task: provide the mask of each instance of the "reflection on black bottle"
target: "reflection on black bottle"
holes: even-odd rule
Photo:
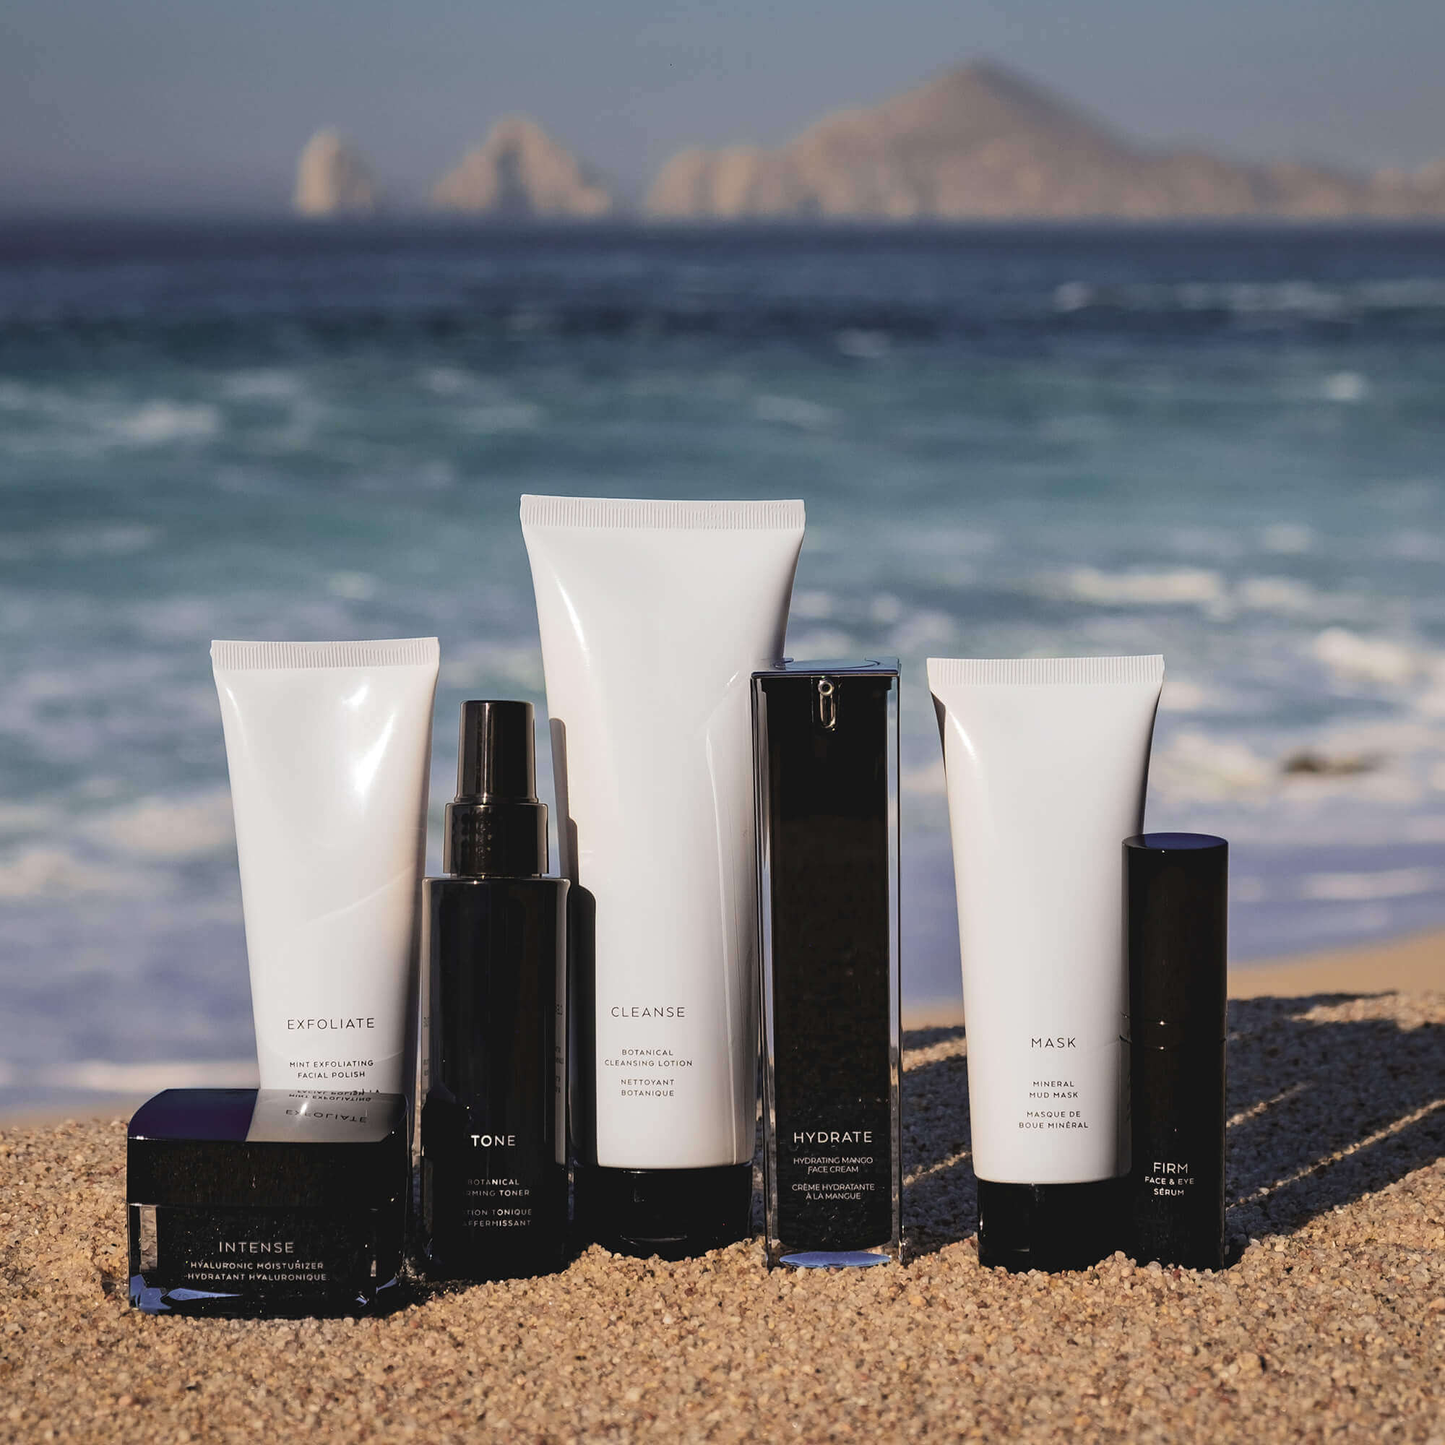
[[[1124,840],[1126,945],[1130,983],[1132,1171],[1129,1178],[1133,1251],[1139,1261],[1214,1270],[1224,1267],[1224,1247],[1228,844],[1213,835],[1153,832]]]
[[[484,1279],[518,1277],[557,1270],[565,1261],[567,1218],[566,1121],[566,880],[542,876],[547,862],[546,808],[534,796],[533,708],[527,703],[490,701],[463,704],[458,798],[447,808],[446,877],[425,880],[423,918],[426,998],[424,1007],[425,1091],[422,1112],[423,1201],[427,1272],[437,1278]]]
[[[568,1083],[569,1136],[574,1163],[596,1165],[597,1156],[596,1135],[596,978],[595,955],[596,901],[592,892],[574,884],[569,892],[568,941],[570,980],[568,998],[570,1077]]]
[[[899,1258],[901,1190],[898,1030],[896,732],[898,668],[891,662],[810,663],[790,661],[753,675],[762,932],[765,1202],[768,1262],[810,1267],[863,1266]]]

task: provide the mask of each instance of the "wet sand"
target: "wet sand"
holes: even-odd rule
[[[951,1025],[910,1032],[905,1074],[908,1265],[846,1273],[767,1273],[758,1240],[677,1264],[614,1258],[593,1247],[558,1276],[423,1295],[385,1319],[284,1322],[189,1321],[139,1316],[125,1301],[123,1121],[75,1122],[0,1130],[0,1439],[141,1441],[370,1440],[1024,1440],[1445,1441],[1445,955],[1439,937],[1241,972],[1231,1007],[1229,1232],[1235,1263],[1218,1275],[1135,1266],[1119,1255],[1084,1273],[1013,1276],[978,1266],[962,1030]]]

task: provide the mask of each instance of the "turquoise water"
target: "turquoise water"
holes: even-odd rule
[[[896,651],[904,659],[905,991],[914,1007],[957,997],[956,940],[938,745],[921,664],[925,656],[1163,651],[1170,668],[1151,781],[1149,827],[1219,831],[1234,842],[1233,948],[1243,960],[1445,922],[1445,239],[1442,231],[1007,229],[896,233],[99,228],[75,226],[0,234],[0,1000],[0,1108],[71,1097],[70,1091],[237,1076],[253,1046],[222,737],[206,651],[211,637],[440,636],[443,658],[432,791],[435,815],[451,793],[456,705],[467,695],[543,696],[530,586],[516,515],[521,491],[687,497],[804,496],[810,518],[788,641],[794,656]]]

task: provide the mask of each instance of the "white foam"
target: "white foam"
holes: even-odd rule
[[[796,635],[789,635],[786,642],[786,655],[799,660],[816,660],[846,658],[852,655],[855,649],[851,636],[844,631],[823,629]]]
[[[1360,373],[1352,371],[1341,371],[1332,374],[1325,379],[1321,387],[1322,393],[1326,399],[1341,403],[1356,403],[1366,399],[1370,389],[1368,379]]]
[[[1315,544],[1315,530],[1307,524],[1295,522],[1279,522],[1263,527],[1261,534],[1261,543],[1265,551],[1287,555],[1296,555],[1309,552]]]
[[[447,646],[438,678],[444,686],[462,688],[478,687],[490,679],[503,680],[525,692],[541,692],[543,685],[543,674],[539,649],[520,645],[486,642],[473,642]]]
[[[1150,787],[1174,803],[1223,800],[1261,800],[1270,790],[1276,774],[1273,766],[1244,743],[1236,740],[1218,739],[1197,731],[1184,731],[1162,750],[1156,751],[1150,767]]]
[[[834,609],[834,600],[828,592],[817,590],[807,590],[794,593],[790,606],[790,616],[808,620],[822,620],[831,616]]]
[[[81,830],[90,840],[124,852],[158,859],[181,860],[224,852],[234,848],[234,827],[229,789],[219,788],[185,797],[150,797],[136,804],[92,819]]]
[[[1311,644],[1310,652],[1340,680],[1351,683],[1362,681],[1400,687],[1412,680],[1420,669],[1420,658],[1410,646],[1388,638],[1366,638],[1341,627],[1332,627],[1318,634]]]
[[[178,442],[206,440],[218,434],[222,426],[222,415],[215,406],[203,403],[187,404],[163,399],[149,402],[119,421],[115,429],[122,438],[136,446],[159,446]]]
[[[1198,568],[1183,568],[1160,572],[1109,573],[1092,567],[1078,567],[1069,571],[1062,580],[1068,594],[1081,600],[1103,605],[1208,605],[1222,603],[1228,599],[1224,579],[1216,571]]]
[[[760,420],[773,422],[809,431],[825,430],[838,422],[838,414],[828,407],[806,399],[783,395],[764,394],[754,398],[754,415]]]
[[[1052,297],[1055,310],[1069,312],[1101,303],[1129,310],[1152,312],[1221,310],[1247,316],[1276,314],[1326,318],[1378,311],[1405,311],[1445,307],[1445,284],[1432,277],[1325,284],[1301,278],[1266,282],[1189,281],[1177,283],[1146,283],[1109,287],[1073,280],[1056,287]]]
[[[1433,868],[1415,867],[1371,872],[1334,872],[1310,874],[1301,881],[1300,898],[1312,901],[1363,902],[1425,894],[1445,889],[1445,871]]]
[[[0,860],[0,898],[19,900],[50,898],[69,898],[85,894],[134,897],[151,895],[164,889],[167,880],[132,869],[100,865],[63,847],[44,844],[22,849]]]
[[[477,378],[463,369],[450,367],[431,367],[422,372],[421,381],[423,386],[434,394],[442,396],[456,396],[476,388]]]
[[[1268,612],[1286,616],[1307,614],[1317,610],[1317,599],[1314,590],[1307,584],[1294,579],[1275,577],[1247,578],[1239,584],[1234,593],[1236,604],[1248,610]]]
[[[1095,291],[1093,287],[1081,281],[1069,281],[1056,286],[1053,296],[1053,303],[1056,310],[1066,313],[1082,309],[1092,304],[1095,299]]]
[[[1409,842],[1428,843],[1445,843],[1445,816],[1433,816],[1427,815],[1402,820],[1399,832],[1402,839]],[[1441,780],[1437,787],[1445,788],[1445,780]]]
[[[94,1060],[56,1066],[40,1072],[39,1078],[47,1087],[100,1093],[151,1094],[170,1088],[256,1088],[259,1081],[257,1065],[253,1059],[223,1060],[154,1061],[124,1064]]]
[[[1445,749],[1445,734],[1438,726],[1405,716],[1396,715],[1371,720],[1350,722],[1329,728],[1319,739],[1320,750],[1331,756],[1353,756],[1372,755],[1383,758]]]
[[[1424,689],[1411,700],[1411,706],[1416,713],[1432,718],[1445,717],[1445,658],[1434,657],[1426,660],[1424,664],[1426,672],[1426,683]]]
[[[939,611],[920,609],[907,617],[894,629],[890,637],[890,647],[899,654],[908,655],[947,648],[957,634],[953,618]]]
[[[835,344],[840,353],[855,359],[866,360],[877,360],[887,356],[892,348],[888,333],[880,331],[854,328],[841,330],[835,337]]]
[[[1210,705],[1210,695],[1204,687],[1192,680],[1167,674],[1161,695],[1160,706],[1161,711],[1176,713],[1191,713],[1201,711]]]
[[[221,384],[222,394],[231,399],[246,401],[286,401],[294,399],[306,391],[306,381],[295,373],[280,369],[259,368],[236,371],[227,376]]]
[[[1429,759],[1440,754],[1445,738],[1438,728],[1399,717],[1329,728],[1305,740],[1298,740],[1282,751],[1282,760],[1303,751],[1339,766],[1337,771],[1280,773],[1276,780],[1278,798],[1294,807],[1311,807],[1336,801],[1358,805],[1375,805],[1396,812],[1421,802],[1426,796],[1426,773]]]
[[[130,609],[140,630],[148,637],[168,641],[177,640],[198,641],[212,637],[220,629],[215,625],[219,619],[217,602],[198,596],[173,596],[136,604]]]
[[[327,589],[332,595],[348,600],[364,601],[373,597],[378,589],[376,579],[370,575],[363,572],[343,571],[331,574],[327,579]]]

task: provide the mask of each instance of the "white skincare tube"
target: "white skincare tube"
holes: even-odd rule
[[[360,642],[213,642],[211,653],[223,720],[234,810],[261,1088],[408,1093],[417,961],[419,879],[423,870],[432,714],[440,651],[436,638]]]
[[[959,917],[974,1169],[980,1183],[980,1260],[1016,1269],[1082,1267],[1109,1253],[1119,1203],[1110,1189],[1048,1190],[1115,1179],[1128,1169],[1128,1131],[1122,1127],[1126,1091],[1127,981],[1122,943],[1122,841],[1142,831],[1150,741],[1164,672],[1161,656],[1019,660],[929,659],[927,668],[942,735]]]
[[[595,962],[578,969],[575,1125],[578,1221],[610,1249],[679,1257],[747,1234],[756,1115],[756,894],[750,724],[750,672],[781,657],[793,577],[805,528],[802,502],[658,502],[523,496],[520,513],[535,586],[552,736],[563,872],[595,902]]]

